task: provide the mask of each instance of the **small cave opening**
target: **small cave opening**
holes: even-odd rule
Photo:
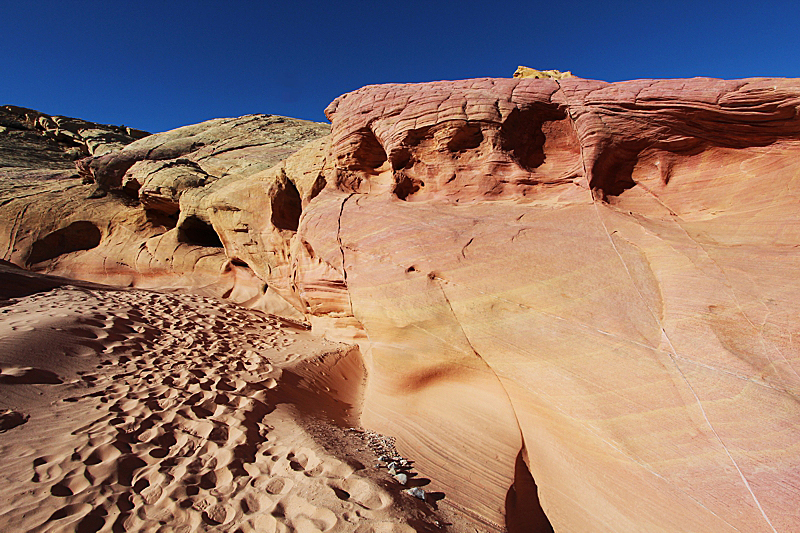
[[[145,209],[145,215],[148,222],[154,226],[160,226],[169,229],[174,229],[177,225],[180,213],[179,211],[169,214],[164,213],[164,212],[151,209]]]
[[[467,123],[459,128],[447,143],[447,149],[451,152],[458,152],[476,148],[483,142],[484,136],[480,124]]]
[[[391,165],[393,170],[396,171],[413,166],[414,161],[410,149],[402,145],[401,147],[397,148],[391,152],[390,157]]]
[[[381,166],[387,159],[387,155],[383,147],[371,129],[365,128],[358,131],[359,139],[357,146],[352,155],[352,161],[355,167],[350,170],[367,169],[374,170]]]
[[[546,156],[544,151],[545,137],[542,127],[544,122],[564,119],[566,116],[564,112],[550,107],[543,108],[537,107],[531,107],[524,109],[514,108],[500,127],[501,141],[501,149],[510,153],[523,169],[531,171],[544,163]]]
[[[525,447],[518,453],[515,464],[515,475],[514,482],[507,492],[506,499],[506,528],[509,533],[554,533],[554,529],[541,506],[538,495],[538,487],[525,462],[524,457]]]
[[[424,186],[424,182],[413,179],[402,173],[398,173],[396,176],[396,182],[393,189],[393,193],[400,199],[406,201],[409,196],[417,192]]]
[[[294,183],[290,180],[286,179],[283,183],[279,184],[278,189],[272,197],[271,204],[271,222],[276,228],[284,230],[297,231],[299,224],[299,220],[302,213],[302,201],[299,193]]]
[[[641,150],[641,146],[623,145],[608,149],[597,158],[592,168],[592,177],[589,184],[591,189],[600,190],[604,199],[620,195],[627,190],[637,186],[632,175]]]
[[[53,259],[59,256],[72,252],[92,249],[99,245],[102,237],[101,231],[94,223],[87,221],[76,221],[61,229],[57,230],[34,242],[31,248],[27,263],[34,264]]]
[[[364,183],[369,183],[370,178],[380,173],[382,167],[387,161],[387,155],[382,145],[370,128],[366,127],[353,133],[347,144],[353,149],[339,156],[340,163],[335,170],[335,185],[342,190],[353,192],[359,192]]]
[[[185,218],[178,229],[178,242],[206,247],[223,247],[222,241],[211,224],[207,223],[196,216],[192,215]]]

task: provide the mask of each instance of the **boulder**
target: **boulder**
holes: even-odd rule
[[[188,159],[178,159],[163,161],[153,161],[145,160],[137,162],[125,173],[123,184],[125,189],[138,191],[138,197],[143,207],[153,211],[159,211],[167,215],[174,215],[180,211],[179,202],[183,193],[188,190],[202,187],[215,178],[207,173],[196,163]]]

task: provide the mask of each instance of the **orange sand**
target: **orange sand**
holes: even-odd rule
[[[391,441],[371,438],[357,428],[363,369],[357,348],[324,341],[297,327],[264,314],[203,297],[134,290],[109,290],[66,285],[0,302],[0,403],[0,531],[159,531],[302,532],[331,531],[387,532],[438,531],[447,520],[435,513],[435,496],[426,504],[405,493],[375,456],[392,448]],[[20,287],[46,279],[3,271],[5,294]],[[412,476],[408,486],[427,483]]]

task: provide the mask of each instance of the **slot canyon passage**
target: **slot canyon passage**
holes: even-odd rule
[[[471,80],[368,86],[337,98],[326,110],[331,126],[264,114],[218,119],[154,135],[118,131],[109,149],[80,133],[101,128],[10,106],[1,108],[0,247],[4,255],[3,426],[4,496],[29,490],[18,506],[4,504],[0,521],[25,520],[38,530],[118,531],[128,527],[157,530],[328,531],[787,532],[800,530],[800,458],[798,330],[800,246],[800,82],[786,79],[600,81],[549,77]],[[87,432],[90,443],[111,418],[148,426],[126,434],[123,425],[97,447],[54,452],[43,458],[26,431],[66,410],[57,398],[77,398],[73,374],[94,369],[102,352],[113,369],[186,384],[185,421],[164,418],[144,384],[108,383],[107,392],[69,404],[98,420]],[[64,368],[25,369],[7,353],[36,337],[15,308],[26,303],[29,317],[70,298],[83,302],[55,322],[81,322],[63,330],[83,337],[83,357],[61,355]],[[343,442],[371,434],[413,462],[414,474],[405,488],[363,454],[358,465],[329,436],[337,430]],[[213,465],[196,471],[182,463],[177,449],[188,441],[207,458],[211,440],[219,449]],[[105,484],[86,481],[89,471],[108,460],[121,472]],[[144,471],[160,475],[160,491],[142,489]],[[424,477],[425,501],[402,491]],[[97,507],[122,491],[129,503]],[[34,387],[27,414],[20,386]],[[181,488],[181,476],[198,477],[202,481]],[[226,438],[208,436],[224,421]],[[60,497],[47,512],[29,510]],[[286,350],[286,336],[306,347]],[[280,479],[280,490],[255,491]]]

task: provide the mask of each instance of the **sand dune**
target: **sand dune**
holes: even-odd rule
[[[104,290],[66,285],[4,301],[0,319],[0,531],[163,531],[377,531],[437,530],[444,521],[430,506],[401,491],[407,489],[390,476],[376,456],[393,452],[391,441],[349,426],[357,424],[363,369],[357,348],[320,340],[301,328],[261,313],[203,297],[130,290]]]

